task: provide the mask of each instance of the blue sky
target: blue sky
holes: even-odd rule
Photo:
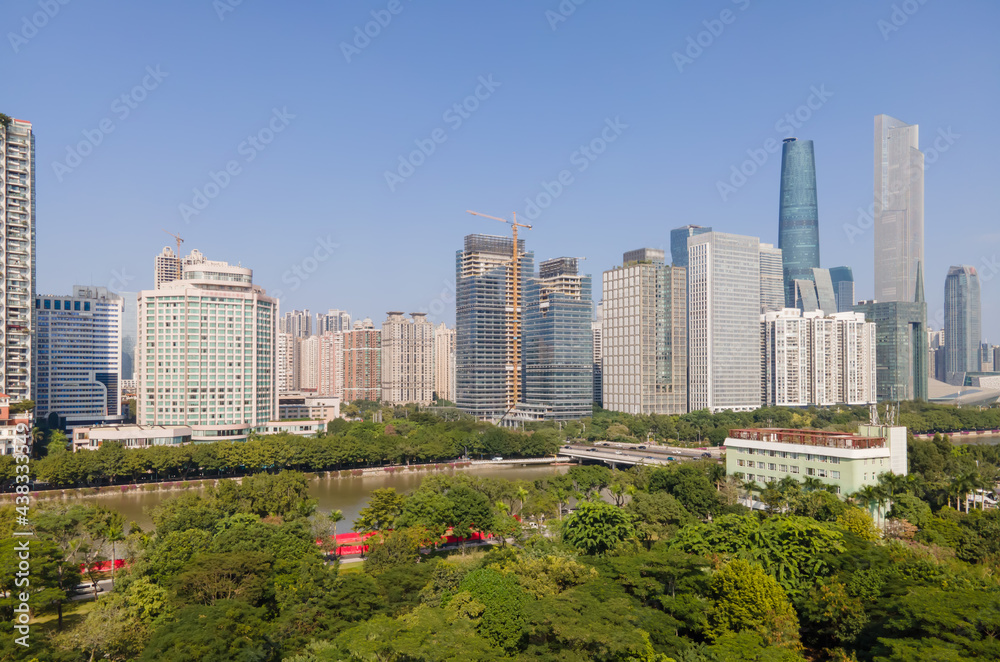
[[[281,291],[282,308],[343,309],[381,321],[386,310],[429,310],[435,319],[453,322],[454,253],[467,232],[505,232],[499,223],[466,215],[464,210],[536,216],[526,238],[537,258],[584,255],[599,298],[599,274],[619,262],[623,251],[641,246],[668,247],[669,229],[692,222],[776,242],[780,156],[764,147],[790,134],[816,142],[822,266],[852,265],[860,299],[872,295],[873,239],[863,217],[872,200],[873,117],[882,112],[919,125],[929,165],[926,176],[926,285],[932,326],[940,314],[948,265],[973,264],[983,276],[984,336],[1000,343],[1000,236],[996,154],[1000,153],[1000,41],[995,37],[1000,8],[995,2],[926,0],[813,3],[748,0],[687,3],[550,0],[535,2],[265,2],[258,0],[184,0],[162,3],[9,0],[1,7],[0,112],[34,122],[37,145],[38,292],[63,293],[79,282],[130,290],[152,287],[152,257],[178,233],[211,258],[243,263],[269,291]],[[751,175],[722,194],[718,185],[755,154]],[[526,201],[550,202],[538,215]]]

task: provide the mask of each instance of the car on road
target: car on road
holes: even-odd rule
[[[593,447],[587,450],[591,451],[596,452],[599,450],[595,447]]]
[[[644,445],[636,446],[637,450],[645,450],[648,448]]]
[[[616,452],[615,450],[615,455],[624,455],[623,451],[619,450],[617,450]]]
[[[654,456],[646,456],[644,459],[650,460],[655,459]]]
[[[610,443],[608,442],[602,442],[601,445],[604,446],[610,446]]]
[[[502,461],[504,457],[500,456],[495,456],[491,459],[494,461]]]
[[[669,456],[665,459],[668,461],[672,461],[675,459],[671,456]]]
[[[711,453],[707,452],[703,452],[701,455],[702,457],[706,457],[707,458],[711,457]]]

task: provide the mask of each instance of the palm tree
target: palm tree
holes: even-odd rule
[[[748,507],[752,507],[752,494],[755,492],[759,492],[760,486],[753,480],[743,482],[741,486],[745,491],[746,498]]]
[[[104,523],[104,529],[103,533],[107,541],[111,543],[112,558],[111,571],[112,587],[114,587],[115,579],[115,568],[117,559],[116,554],[116,543],[125,540],[125,520],[123,515],[117,512],[112,512]]]
[[[524,503],[529,495],[528,491],[523,485],[519,485],[517,488],[515,493],[518,500],[518,506],[517,513],[519,514],[523,508]]]
[[[801,484],[803,491],[807,493],[818,490],[823,489],[824,485],[822,481],[818,478],[813,476],[805,476]]]
[[[865,506],[867,510],[871,513],[873,509],[873,505],[878,502],[878,492],[875,486],[871,485],[866,485],[854,493],[855,498],[861,501]]]
[[[966,513],[969,513],[969,492],[973,491],[976,487],[977,479],[977,474],[974,472],[967,472],[955,478],[951,485],[951,491],[956,494],[956,509],[961,511],[961,505],[960,501],[961,497],[965,496]]]

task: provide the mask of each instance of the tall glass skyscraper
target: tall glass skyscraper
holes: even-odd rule
[[[812,269],[820,267],[820,256],[818,222],[818,209],[814,149],[812,140],[799,141],[795,138],[788,138],[783,141],[780,184],[779,219],[779,247],[782,251],[783,259],[785,302],[788,307],[793,307],[795,303],[794,280],[813,280]]]
[[[945,375],[948,382],[957,385],[963,384],[965,372],[979,372],[981,368],[980,345],[982,340],[981,317],[981,298],[980,281],[975,267],[963,265],[950,267],[945,284],[945,311],[944,328],[945,350]]]
[[[842,266],[829,269],[835,296],[837,312],[851,312],[855,303],[855,288],[852,267]]]
[[[918,127],[883,114],[875,117],[874,184],[874,251],[875,297],[878,302],[898,301],[911,303],[915,298],[918,265],[924,264],[924,154],[918,150]]]
[[[577,419],[592,415],[593,387],[593,350],[591,324],[593,309],[591,276],[578,274],[578,259],[562,257],[541,262],[538,276],[528,281],[525,296],[523,393],[526,404],[545,406],[545,418],[555,420]]]
[[[712,231],[712,227],[704,227],[696,225],[687,225],[682,227],[671,230],[670,237],[672,266],[681,267],[687,267],[688,263],[688,238],[694,236]]]
[[[515,303],[513,293],[513,238],[472,233],[464,238],[464,249],[456,252],[456,404],[464,411],[479,418],[498,419],[517,405],[514,385],[515,361],[520,364],[521,356],[516,356],[513,338],[514,315],[521,315],[523,302]],[[534,253],[524,252],[524,240],[518,240],[518,250],[520,257],[519,292],[523,293],[529,276],[534,273]]]

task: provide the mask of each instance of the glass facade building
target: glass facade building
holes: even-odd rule
[[[473,234],[464,238],[464,249],[456,252],[456,404],[464,411],[481,419],[497,419],[515,407],[514,364],[521,364],[521,356],[516,355],[513,330],[515,315],[519,320],[523,309],[521,301],[515,302],[513,287],[513,238],[492,235]],[[519,298],[523,298],[528,279],[534,272],[534,253],[524,251],[524,240],[519,240]]]
[[[123,377],[123,332],[124,302],[122,298],[102,287],[75,286],[72,296],[41,295],[35,298],[36,331],[34,396],[36,416],[42,418],[54,413],[62,419],[60,424],[87,424],[121,420],[121,381]]]
[[[591,323],[593,314],[592,277],[578,274],[578,260],[574,258],[557,258],[541,262],[538,276],[528,280],[525,296],[523,384],[524,402],[545,407],[545,418],[555,420],[579,419],[592,414],[593,390],[593,352]]]
[[[981,318],[981,297],[980,280],[975,267],[963,265],[950,267],[945,283],[945,316],[944,320],[945,372],[946,380],[949,384],[960,385],[964,383],[964,373],[981,371],[982,364],[980,347],[982,339]]]
[[[853,274],[851,267],[843,266],[829,269],[832,284],[837,308],[837,312],[851,312],[855,303],[855,288]]]
[[[917,125],[910,125],[884,114],[875,116],[874,184],[874,244],[875,300],[882,302],[896,301],[914,302],[918,266],[924,264],[924,154],[918,150],[919,129]]]
[[[854,307],[855,311],[864,313],[867,320],[876,323],[876,374],[877,396],[879,401],[928,400],[928,364],[929,354],[926,321],[927,314],[923,291],[921,270],[918,265],[915,298],[914,302],[861,302]]]
[[[687,267],[688,263],[688,237],[713,231],[710,227],[706,227],[695,225],[687,225],[682,227],[671,230],[670,237],[670,244],[672,265],[678,267]]]
[[[783,141],[780,182],[779,223],[779,245],[783,256],[785,300],[788,307],[794,307],[795,295],[794,280],[813,280],[812,269],[820,267],[820,258],[816,177],[813,141],[788,138]]]

